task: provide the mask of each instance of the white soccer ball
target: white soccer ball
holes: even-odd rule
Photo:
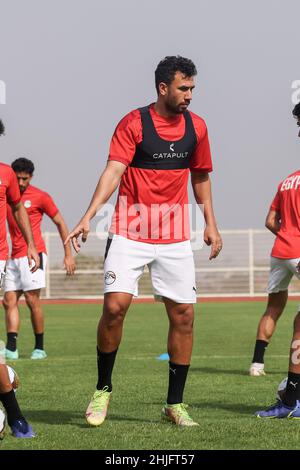
[[[7,365],[6,365],[8,372],[10,381],[13,387],[14,391],[16,391],[19,385],[19,378],[16,372],[11,366]]]
[[[281,400],[286,390],[286,389],[288,378],[286,377],[279,383],[277,391],[277,398]]]
[[[2,409],[0,409],[0,439],[1,441],[4,437],[6,421],[6,416]]]

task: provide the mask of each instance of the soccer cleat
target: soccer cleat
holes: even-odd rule
[[[281,400],[277,400],[277,402],[276,403],[265,410],[258,411],[255,413],[256,417],[261,418],[281,418],[300,419],[300,403],[297,399],[296,405],[294,407],[290,407],[284,404]]]
[[[14,351],[12,351],[6,348],[5,351],[5,358],[9,360],[17,360],[19,358],[19,354],[17,349]]]
[[[31,427],[23,417],[22,419],[16,420],[11,426],[11,430],[14,437],[19,438],[31,438],[35,437],[35,433],[33,431]]]
[[[107,386],[102,390],[96,390],[89,404],[85,414],[86,420],[90,425],[94,426],[98,426],[102,424],[106,418],[107,412],[108,407],[112,392],[107,392],[108,388]]]
[[[264,364],[256,363],[252,363],[249,370],[249,375],[255,377],[261,376],[265,376],[266,374],[264,370]]]
[[[171,422],[177,425],[182,426],[199,426],[199,424],[193,421],[191,417],[189,415],[187,411],[187,409],[188,405],[181,403],[177,404],[170,405],[166,404],[162,410],[162,420],[165,421]]]
[[[5,434],[6,420],[6,416],[4,412],[0,409],[0,440],[2,440],[3,439]]]
[[[47,357],[47,355],[45,351],[40,349],[34,349],[31,355],[31,359],[35,359],[33,360],[39,359],[43,359]]]

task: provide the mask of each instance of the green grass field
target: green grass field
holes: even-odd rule
[[[196,313],[194,353],[185,393],[185,402],[189,403],[191,416],[202,425],[198,428],[180,428],[160,422],[160,409],[166,398],[168,374],[167,361],[159,361],[155,358],[166,351],[167,322],[163,304],[134,304],[128,313],[122,343],[117,357],[113,378],[114,390],[107,421],[99,428],[89,428],[84,419],[84,412],[94,390],[96,378],[96,357],[95,352],[96,330],[100,309],[98,305],[48,305],[44,307],[46,319],[46,347],[48,358],[42,361],[31,361],[29,357],[33,343],[30,321],[26,308],[22,306],[22,324],[18,346],[21,358],[10,364],[17,370],[22,382],[17,395],[24,413],[36,432],[38,437],[28,440],[17,440],[8,433],[0,445],[0,449],[149,449],[298,449],[300,445],[300,423],[296,420],[261,420],[253,417],[253,412],[271,403],[274,399],[277,385],[286,375],[293,317],[299,303],[290,300],[266,355],[267,377],[251,378],[247,374],[252,354],[258,320],[264,308],[264,302],[203,303],[196,306]],[[1,321],[0,338],[5,339],[4,325]]]

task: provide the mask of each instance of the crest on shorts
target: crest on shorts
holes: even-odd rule
[[[30,200],[26,200],[24,203],[24,207],[26,208],[30,208],[32,204]]]
[[[107,271],[104,276],[104,280],[106,285],[110,285],[114,283],[116,279],[116,274],[112,271]]]

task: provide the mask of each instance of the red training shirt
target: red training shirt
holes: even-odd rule
[[[138,168],[129,166],[135,154],[136,147],[142,140],[142,129],[141,116],[139,110],[134,110],[125,116],[117,126],[111,141],[108,160],[116,160],[127,166],[120,183],[118,198],[110,231],[128,238],[149,243],[170,243],[188,240],[190,236],[188,222],[188,216],[185,209],[188,202],[187,184],[190,171],[212,172],[212,163],[207,128],[204,120],[195,114],[190,112],[196,135],[197,143],[191,158],[189,168],[168,170]],[[161,139],[174,142],[180,140],[185,135],[185,119],[181,114],[173,118],[165,118],[157,114],[152,103],[150,110],[155,129]],[[162,218],[169,215],[173,221],[172,207],[182,210],[182,227],[185,219],[185,228],[169,224],[171,229],[164,232],[162,225]],[[148,221],[146,229],[141,230],[137,239],[135,219],[138,220],[137,213],[133,208],[134,204],[142,205],[150,211],[145,217]],[[154,204],[159,205],[168,204],[169,208],[160,216],[159,225],[151,224],[150,207]],[[125,204],[120,196],[125,196],[128,200]],[[128,219],[124,225],[124,213]],[[143,215],[141,210],[138,214],[142,219]],[[134,227],[132,232],[130,226]]]
[[[300,258],[300,170],[299,170],[289,176],[279,185],[277,193],[271,205],[270,209],[274,210],[280,214],[281,224],[280,230],[278,231],[272,251],[270,256],[286,259]]]
[[[42,237],[41,228],[41,224],[44,213],[53,218],[58,213],[58,209],[49,194],[33,186],[29,185],[21,195],[21,200],[28,214],[33,234],[34,242],[38,253],[42,252],[46,253],[46,248],[45,243]],[[19,258],[27,255],[27,244],[12,214],[13,213],[8,205],[7,216],[8,225],[12,244],[12,251],[11,258]]]
[[[7,240],[6,223],[7,211],[7,204],[16,205],[20,200],[20,193],[18,183],[16,176],[14,172],[10,166],[0,162],[0,260],[7,260],[9,250]],[[8,206],[10,210],[12,209]]]

